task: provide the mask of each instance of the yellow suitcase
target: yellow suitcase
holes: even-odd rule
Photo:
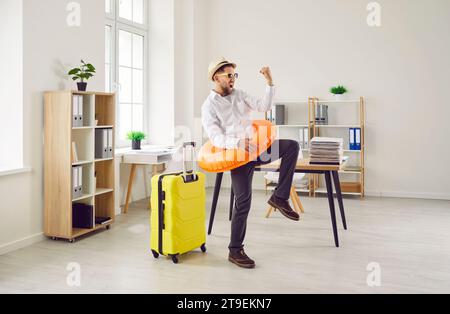
[[[198,173],[193,170],[188,173],[185,169],[183,173],[156,175],[152,179],[151,208],[151,249],[154,257],[157,258],[162,255],[171,257],[173,262],[177,265],[179,255],[201,248],[202,252],[206,252],[206,238],[205,215],[206,198],[205,193],[205,175],[202,173]],[[184,148],[188,145],[195,145],[195,143],[186,143]]]

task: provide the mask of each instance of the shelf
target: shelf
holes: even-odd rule
[[[72,127],[72,130],[80,130],[89,129],[93,129],[93,127],[91,126],[85,126],[81,127]]]
[[[90,128],[78,129],[81,131],[72,132],[71,141],[75,143],[76,154],[78,160],[94,160],[94,155],[93,151],[94,143],[94,135],[93,137],[94,130],[91,126]]]
[[[109,109],[114,107],[115,98],[113,95],[101,94],[95,94],[95,118],[98,122],[96,128],[114,127],[115,123],[115,111]]]
[[[348,103],[360,103],[360,101],[359,99],[355,99],[353,100],[326,100],[322,101],[320,100],[316,100],[316,103],[321,104],[327,103],[330,104]]]
[[[343,150],[344,154],[345,152],[352,153],[361,153],[361,151],[359,150]],[[302,149],[303,152],[308,152],[310,151],[309,147],[308,149]]]
[[[317,125],[316,123],[315,127],[320,128],[361,128],[364,126],[360,125]]]
[[[73,238],[75,238],[92,232],[106,227],[112,224],[114,222],[112,221],[110,222],[102,225],[96,224],[96,225],[94,229],[89,229],[73,228],[72,230],[72,234]]]
[[[80,161],[72,163],[72,166],[76,166],[88,164],[92,163],[92,161],[87,161],[83,160],[81,161]]]
[[[112,128],[114,128],[114,126],[112,125],[99,125],[94,127],[97,129]]]
[[[70,92],[76,95],[91,95],[108,96],[113,96],[114,98],[115,94],[113,93],[103,92],[85,91],[71,90],[68,92]],[[52,91],[52,93],[64,93],[68,91],[66,91]]]
[[[308,104],[308,100],[275,100],[274,103],[277,104],[281,105],[304,104]]]
[[[99,195],[109,193],[114,191],[113,189],[105,188],[96,188],[95,196],[96,194],[96,196]]]
[[[95,198],[95,216],[98,217],[114,217],[115,213],[114,204],[114,193],[113,189],[100,188],[96,189],[99,190],[99,189],[104,192],[104,193],[96,195]]]
[[[292,127],[293,128],[302,128],[302,127],[306,128],[309,126],[307,125],[275,125],[275,127],[279,127],[288,128]]]
[[[341,173],[348,173],[361,174],[362,172],[363,171],[359,168],[346,168],[348,169],[343,169],[338,172]]]
[[[363,151],[359,150],[343,150],[343,152],[352,153],[360,153]]]
[[[113,158],[104,158],[102,159],[97,159],[95,160],[96,164],[98,162],[107,161],[111,161],[115,159]]]
[[[92,194],[83,194],[82,196],[71,200],[73,201],[71,202],[74,202],[82,200],[89,198],[93,196]]]

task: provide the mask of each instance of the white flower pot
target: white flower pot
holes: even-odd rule
[[[335,101],[342,101],[344,99],[344,95],[342,94],[334,94],[334,97]]]

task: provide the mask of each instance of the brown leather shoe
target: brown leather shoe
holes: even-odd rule
[[[245,268],[255,268],[255,262],[246,255],[243,249],[242,249],[235,253],[231,253],[230,251],[229,257],[229,261],[235,264],[240,267]]]
[[[289,202],[286,200],[281,199],[274,195],[272,195],[272,196],[268,202],[269,205],[279,210],[283,216],[284,215],[287,218],[295,221],[299,221],[300,217],[298,213],[293,210],[290,206]]]

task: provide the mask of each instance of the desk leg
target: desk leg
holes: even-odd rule
[[[127,194],[126,198],[126,202],[124,210],[124,213],[127,214],[128,212],[129,202],[131,195],[132,187],[136,171],[136,164],[132,164],[129,178]]]
[[[332,173],[335,187],[337,197],[343,225],[344,229],[347,230],[347,226],[345,214],[344,209],[343,199],[342,197],[341,188],[340,184],[339,175],[337,171],[333,171]]]
[[[215,186],[212,204],[210,216],[209,228],[208,229],[208,235],[210,235],[211,234],[214,220],[216,209],[219,195],[222,181],[223,175],[223,173],[217,173],[216,178]]]
[[[160,175],[166,170],[166,166],[164,165],[161,171],[158,171],[158,165],[152,165],[152,178],[157,175]],[[148,206],[148,210],[150,210],[152,209],[151,202],[151,194],[150,197]]]
[[[329,202],[330,212],[332,223],[334,238],[336,247],[339,247],[338,233],[337,229],[336,220],[335,209],[333,193],[331,178],[331,171],[325,171],[325,176],[327,191],[328,198]]]

